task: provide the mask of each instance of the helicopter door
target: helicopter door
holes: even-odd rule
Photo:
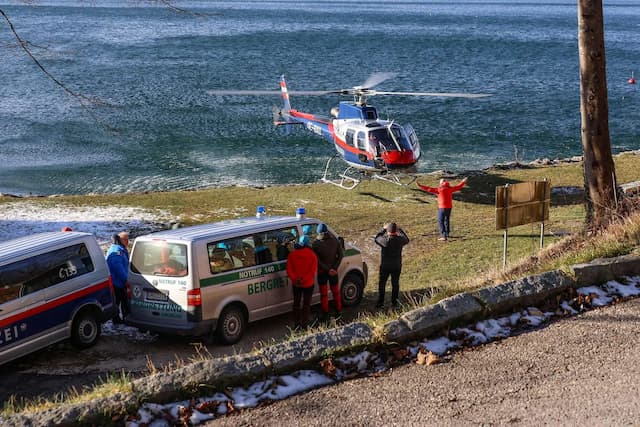
[[[413,150],[415,159],[418,159],[420,156],[420,145],[415,131],[411,124],[408,124],[403,127],[406,134],[410,142],[412,149]]]

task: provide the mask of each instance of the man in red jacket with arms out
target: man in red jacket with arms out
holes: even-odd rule
[[[437,195],[438,199],[438,223],[441,236],[438,240],[447,241],[450,233],[450,218],[452,207],[453,198],[453,193],[461,190],[465,185],[468,178],[464,178],[457,186],[450,186],[450,183],[446,179],[441,179],[438,187],[436,188],[423,185],[417,182],[416,183],[419,188],[423,190]]]

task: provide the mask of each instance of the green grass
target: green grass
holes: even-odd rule
[[[123,371],[119,373],[110,374],[105,377],[92,386],[78,390],[72,387],[67,392],[61,392],[52,398],[20,399],[12,396],[4,402],[3,406],[0,410],[0,416],[6,417],[23,412],[29,413],[54,408],[62,404],[72,404],[90,400],[109,397],[119,393],[128,393],[132,392],[131,383],[131,377]]]

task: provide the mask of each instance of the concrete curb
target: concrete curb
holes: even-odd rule
[[[112,420],[111,414],[123,414],[133,410],[142,402],[149,401],[164,403],[183,399],[192,393],[211,394],[225,386],[241,384],[271,375],[284,374],[316,363],[327,356],[347,353],[368,347],[405,342],[426,337],[473,320],[508,312],[517,308],[535,305],[563,292],[567,289],[602,283],[622,277],[640,274],[640,257],[628,255],[616,258],[598,259],[593,262],[571,266],[572,275],[556,270],[504,283],[469,293],[462,293],[445,299],[431,306],[419,308],[403,314],[399,319],[391,321],[382,326],[382,333],[378,333],[365,323],[354,323],[263,348],[261,352],[195,362],[169,373],[159,373],[132,381],[132,393],[54,408],[31,414],[20,414],[1,421],[8,426],[57,426],[97,424],[102,425]]]
[[[484,307],[485,315],[491,316],[507,312],[515,307],[523,307],[535,305],[551,297],[559,294],[565,291],[575,283],[571,277],[559,270],[555,270],[537,275],[519,279],[476,291],[471,294]]]
[[[601,283],[621,277],[634,275],[638,274],[638,269],[639,257],[634,255],[626,255],[613,258],[602,258],[596,259],[588,263],[579,264],[571,266],[575,279],[579,286],[585,286],[596,283]]]

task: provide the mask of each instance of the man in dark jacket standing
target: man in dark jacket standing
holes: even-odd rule
[[[335,236],[329,232],[326,224],[319,224],[316,230],[318,234],[316,239],[313,243],[313,249],[318,258],[318,269],[317,280],[321,296],[321,306],[323,314],[321,320],[325,322],[329,320],[329,311],[328,288],[330,287],[333,296],[333,300],[336,311],[336,317],[340,317],[342,308],[341,297],[339,283],[338,269],[343,258],[344,252],[341,244]]]
[[[381,309],[384,305],[385,289],[387,280],[391,275],[392,292],[392,296],[391,300],[394,307],[398,306],[399,286],[399,281],[402,265],[402,250],[404,246],[409,243],[409,239],[403,230],[398,227],[396,223],[388,223],[375,237],[375,243],[381,247],[381,260],[379,274],[379,298],[376,307]]]

